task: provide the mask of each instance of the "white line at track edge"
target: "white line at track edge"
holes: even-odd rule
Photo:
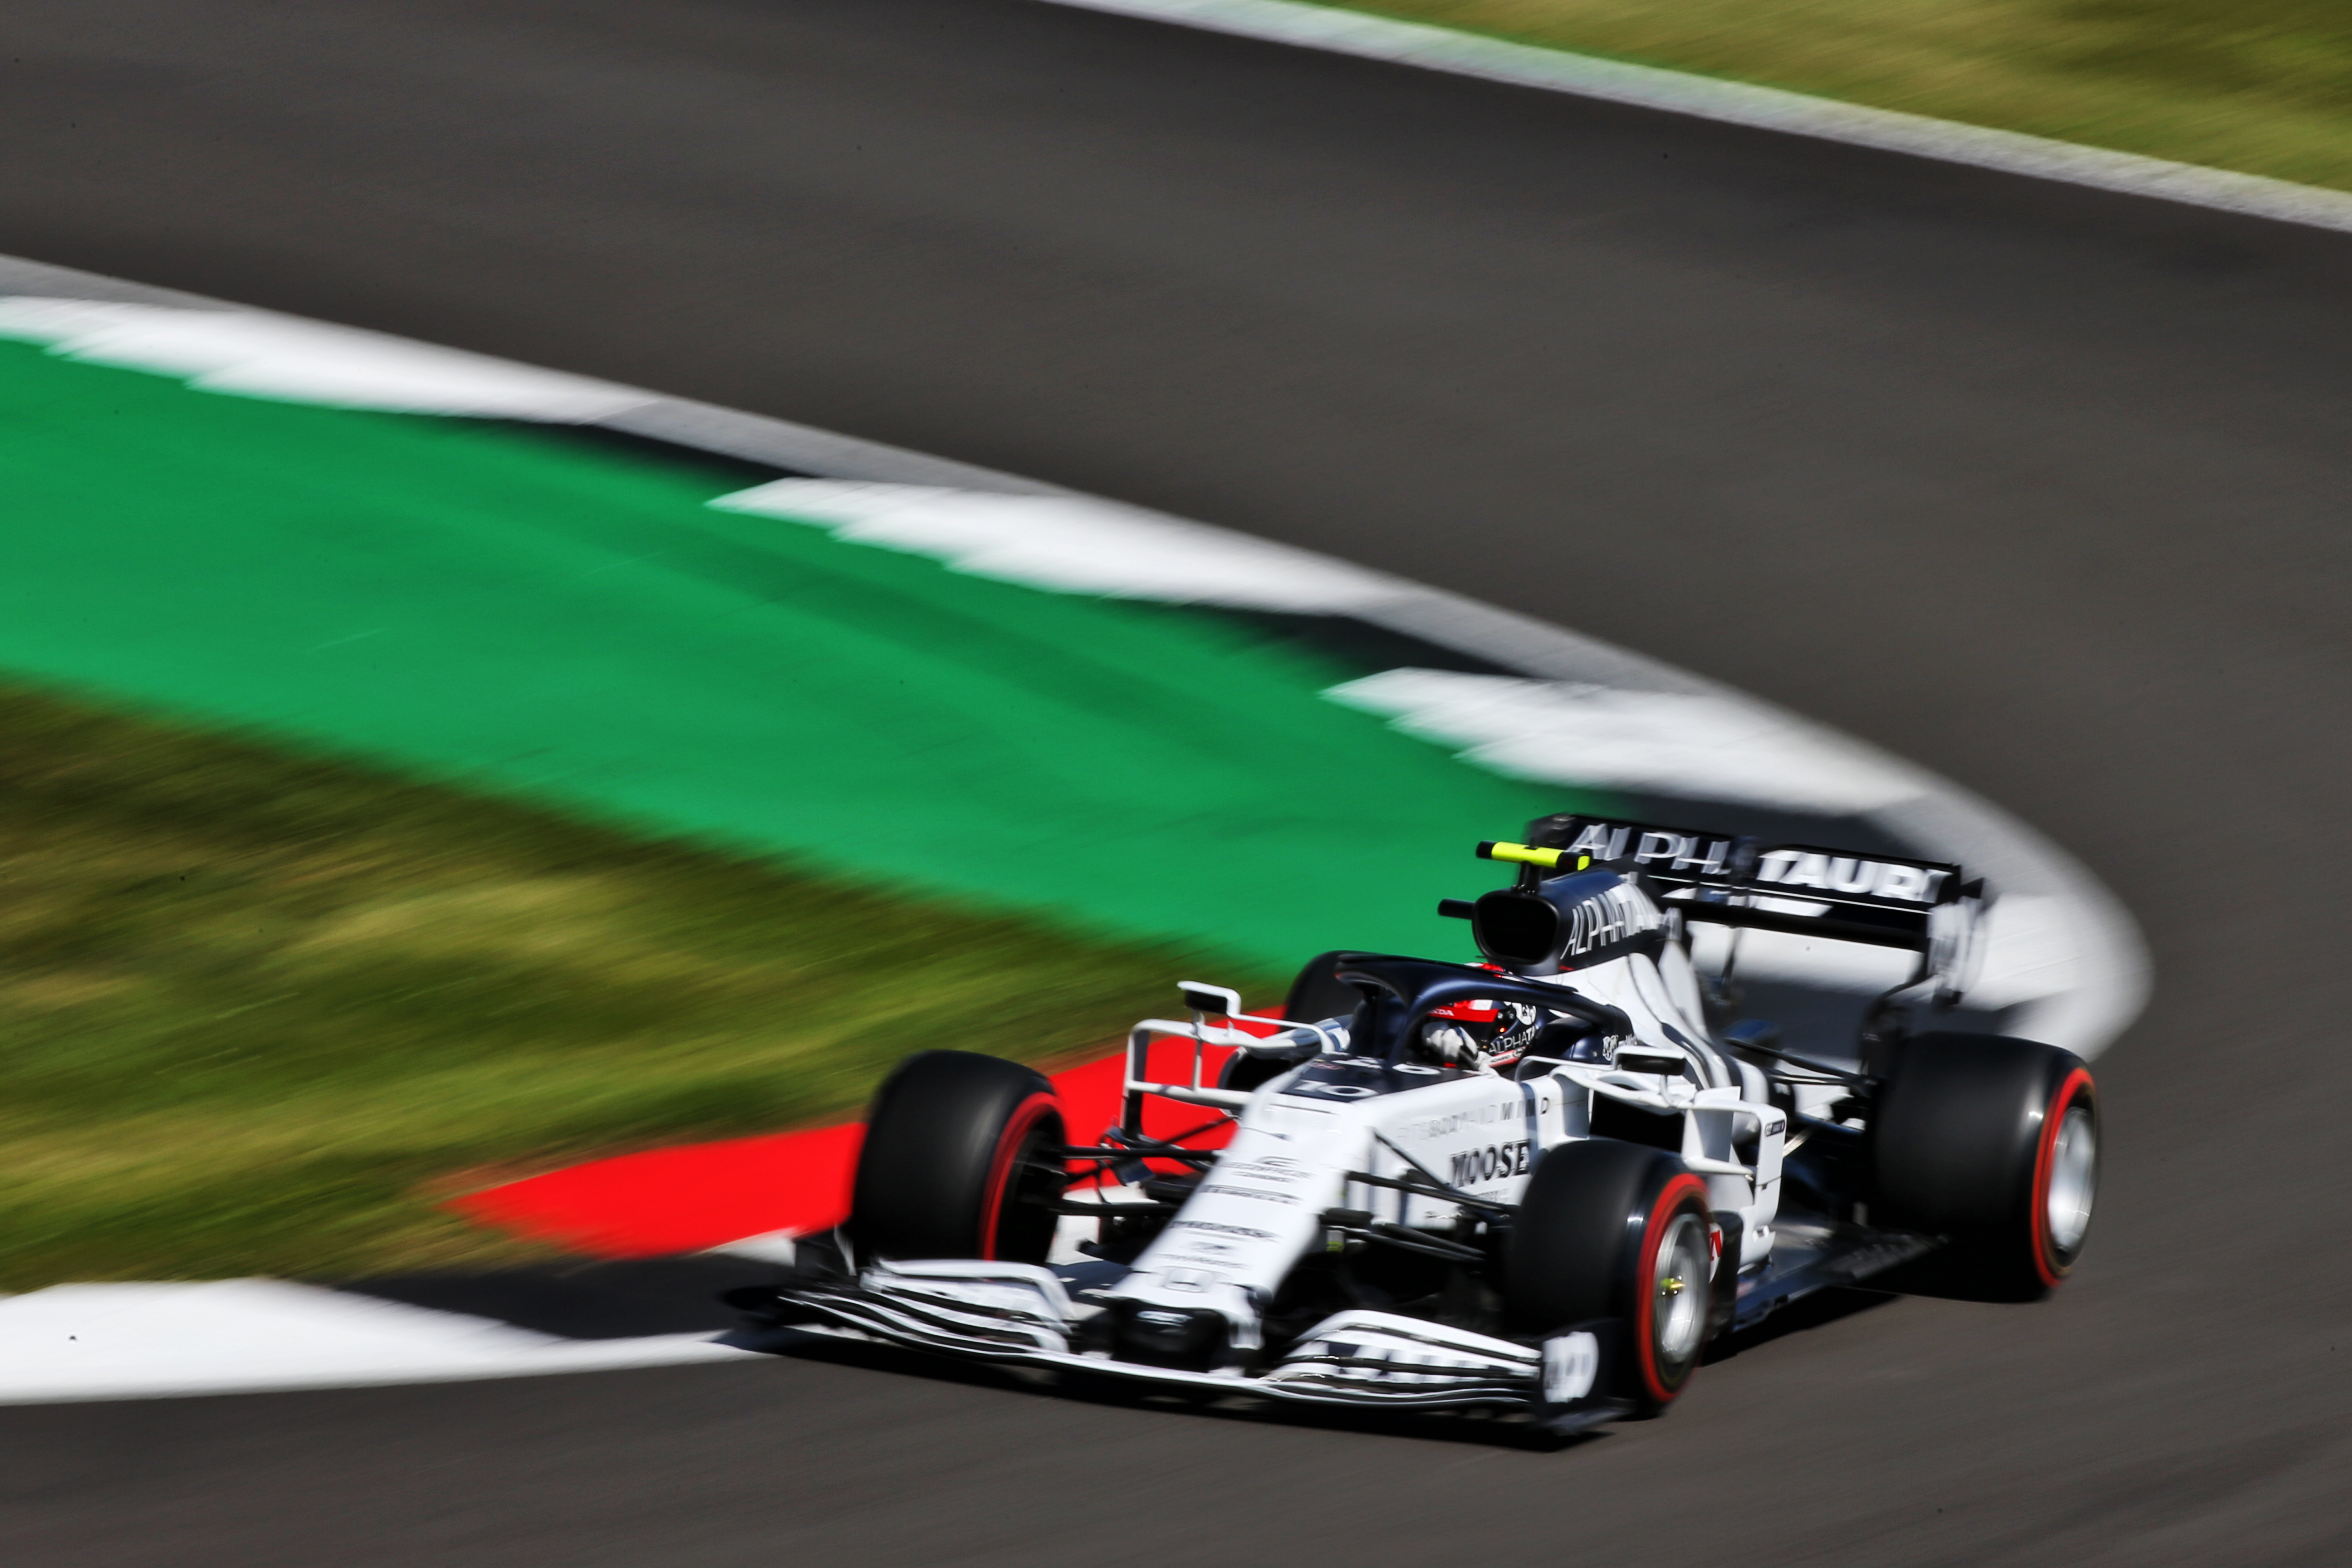
[[[492,1321],[273,1279],[246,1279],[202,1282],[67,1284],[0,1299],[0,1405],[193,1396],[494,1379],[751,1360],[758,1352],[735,1347],[710,1334],[675,1334],[605,1340],[568,1340]]]
[[[2190,164],[1499,39],[1295,0],[1044,0],[1054,4],[1671,112],[2310,226],[2352,232],[2352,194],[2217,168]]]

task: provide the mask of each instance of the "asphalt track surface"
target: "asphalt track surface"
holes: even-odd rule
[[[2081,855],[2141,919],[2159,971],[2152,1008],[2103,1063],[2110,1163],[2087,1262],[2057,1300],[2025,1309],[1909,1298],[1784,1334],[1706,1371],[1674,1415],[1550,1454],[1491,1445],[1477,1432],[1098,1406],[884,1355],[457,1386],[0,1412],[0,1557],[22,1563],[1432,1563],[1462,1561],[2303,1564],[2352,1559],[2352,1278],[2341,1148],[2352,1100],[2342,785],[2352,773],[2352,239],[1008,0],[252,5],[78,0],[12,6],[0,71],[0,250],[544,363],[919,447],[1301,542],[1559,619],[1733,682],[1888,745],[2004,804]]]

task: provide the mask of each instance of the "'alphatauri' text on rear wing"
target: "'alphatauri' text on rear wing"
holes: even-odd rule
[[[1580,816],[1557,816],[1530,825],[1529,844],[1560,850],[1563,869],[1587,858],[1594,866],[1642,876],[1657,889],[1665,908],[1681,910],[1686,919],[1731,926],[1780,931],[1930,952],[1955,923],[1966,924],[1982,893],[1981,880],[1965,881],[1959,865],[1808,845],[1767,845],[1752,837]]]

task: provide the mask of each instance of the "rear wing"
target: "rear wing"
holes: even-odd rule
[[[1982,880],[1967,880],[1959,865],[1807,845],[1767,845],[1754,838],[1658,825],[1560,815],[1530,825],[1530,844],[1557,851],[1562,871],[1582,861],[1624,874],[1637,873],[1658,889],[1664,908],[1681,910],[1686,920],[1912,950],[1926,957],[1925,971],[1941,974],[1956,969],[1983,896]]]

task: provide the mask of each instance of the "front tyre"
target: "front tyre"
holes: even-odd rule
[[[858,1250],[867,1256],[901,1259],[977,1259],[1043,1263],[1052,1244],[1057,1218],[1048,1206],[1066,1187],[1066,1165],[1057,1150],[1067,1142],[1060,1105],[1049,1080],[1026,1066],[974,1053],[935,1049],[907,1058],[885,1082],[871,1107],[854,1184],[850,1225]]]
[[[1957,1283],[1971,1294],[2008,1300],[2033,1299],[2054,1288],[2073,1270],[2086,1237],[2096,1192],[2100,1130],[2095,1086],[2085,1065],[2071,1053],[2037,1042],[1991,1036],[1927,1034],[1906,1040],[1876,1097],[1870,1127],[1876,1218],[1882,1223],[1946,1236]]]
[[[1644,1413],[1659,1414],[1679,1395],[1697,1364],[1708,1334],[1714,1259],[1713,1224],[1706,1184],[1672,1154],[1654,1148],[1606,1139],[1589,1139],[1556,1147],[1538,1163],[1520,1204],[1505,1254],[1505,1302],[1515,1329],[1538,1335],[1601,1319],[1617,1319],[1627,1327],[1611,1378]]]

